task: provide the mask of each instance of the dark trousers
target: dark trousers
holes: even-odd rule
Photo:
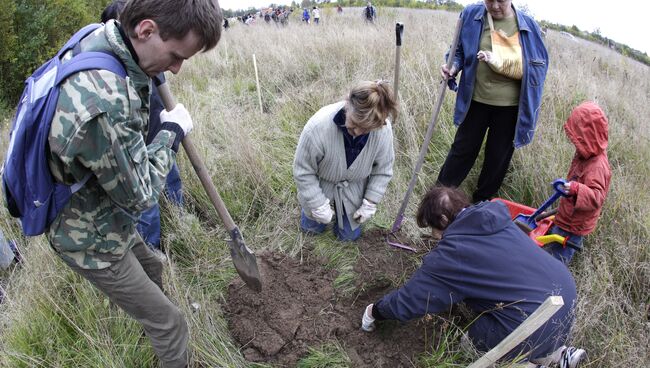
[[[518,112],[518,106],[510,106],[506,107],[494,106],[472,101],[466,117],[457,130],[454,141],[438,176],[437,184],[447,186],[458,187],[466,177],[474,164],[478,155],[486,133],[487,137],[483,166],[478,181],[477,187],[473,194],[473,202],[491,199],[496,194],[504,179],[514,151],[514,137]]]
[[[544,324],[537,330],[505,355],[503,359],[507,360],[511,360],[524,354],[530,353],[528,358],[535,361],[547,357],[553,353],[567,341],[569,332],[573,324],[573,315],[560,312],[561,316],[555,316]],[[491,313],[485,313],[471,324],[468,334],[472,341],[475,348],[480,351],[485,352],[489,351],[496,346],[504,339],[512,333],[517,326],[508,325]]]

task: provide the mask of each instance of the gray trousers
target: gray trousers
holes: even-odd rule
[[[133,318],[141,323],[163,367],[167,368],[186,367],[188,358],[187,348],[189,336],[188,327],[184,317],[181,312],[165,295],[162,290],[162,263],[141,240],[123,258],[104,269],[83,269],[76,266],[70,265],[73,270],[85,278],[106,295],[110,301],[117,305]]]

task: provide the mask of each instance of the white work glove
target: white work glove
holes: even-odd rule
[[[367,221],[375,214],[377,209],[376,204],[372,203],[364,198],[361,207],[354,213],[353,218],[356,221],[361,224],[365,223]]]
[[[565,184],[561,185],[561,188],[560,188],[565,194],[569,195],[571,187],[572,182],[570,181]]]
[[[366,308],[363,314],[362,319],[362,324],[361,329],[366,332],[371,332],[375,330],[375,323],[374,325],[375,320],[372,316],[372,312],[373,304],[369,304]]]
[[[311,212],[312,218],[316,221],[323,224],[327,224],[331,222],[334,212],[331,208],[329,199],[326,199],[326,202],[322,205],[315,209],[312,209]]]
[[[192,118],[187,110],[182,103],[178,103],[173,110],[169,111],[163,110],[160,114],[160,119],[162,123],[168,122],[169,123],[173,123],[179,126],[183,131],[185,136],[192,130],[193,126]]]

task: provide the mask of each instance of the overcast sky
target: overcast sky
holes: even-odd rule
[[[582,30],[591,31],[600,28],[601,35],[627,45],[650,55],[650,32],[645,27],[650,9],[650,2],[642,0],[512,0],[516,6],[527,4],[535,19],[548,21],[569,26],[575,25]],[[245,9],[252,6],[258,8],[272,3],[289,5],[292,1],[280,0],[271,1],[267,0],[219,0],[220,6],[225,9]],[[455,0],[464,5],[475,3],[477,0]]]

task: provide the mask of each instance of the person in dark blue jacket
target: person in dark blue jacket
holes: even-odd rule
[[[462,26],[458,45],[450,71],[444,64],[441,68],[442,77],[449,79],[450,88],[456,89],[455,76],[462,71],[455,104],[454,123],[458,128],[454,141],[439,174],[437,182],[442,185],[457,187],[463,182],[474,164],[486,135],[485,157],[476,189],[473,194],[473,203],[495,197],[504,179],[515,149],[530,143],[533,137],[540,109],[543,87],[548,67],[548,56],[539,27],[531,17],[513,7],[510,0],[484,0],[484,4],[468,5],[459,16]]]
[[[160,211],[160,207],[157,202],[154,206],[142,213],[137,228],[145,243],[154,249],[160,249],[161,228]],[[156,88],[153,88],[150,100],[150,118],[147,136],[145,140],[146,144],[150,144],[156,136],[161,127],[160,116],[160,112],[164,109],[162,100]],[[177,206],[183,206],[182,184],[179,169],[175,162],[166,179],[165,193],[166,198],[173,204]],[[160,84],[165,82],[164,73],[162,73],[154,79],[154,82]]]
[[[574,368],[585,355],[584,350],[563,347],[574,321],[573,308],[576,297],[576,287],[573,277],[565,266],[538,246],[512,222],[508,209],[502,202],[484,202],[471,206],[464,193],[455,188],[436,186],[425,195],[418,209],[417,222],[419,226],[442,232],[442,237],[437,246],[426,255],[421,266],[402,287],[389,293],[374,303],[367,306],[362,318],[362,330],[373,331],[375,322],[387,319],[405,321],[449,310],[451,305],[462,302],[479,315],[469,328],[468,336],[479,351],[489,351],[514,330],[550,296],[562,296],[565,304],[554,316],[527,339],[508,353],[506,360],[525,354],[537,364],[548,364],[564,358],[571,364],[565,366]]]

